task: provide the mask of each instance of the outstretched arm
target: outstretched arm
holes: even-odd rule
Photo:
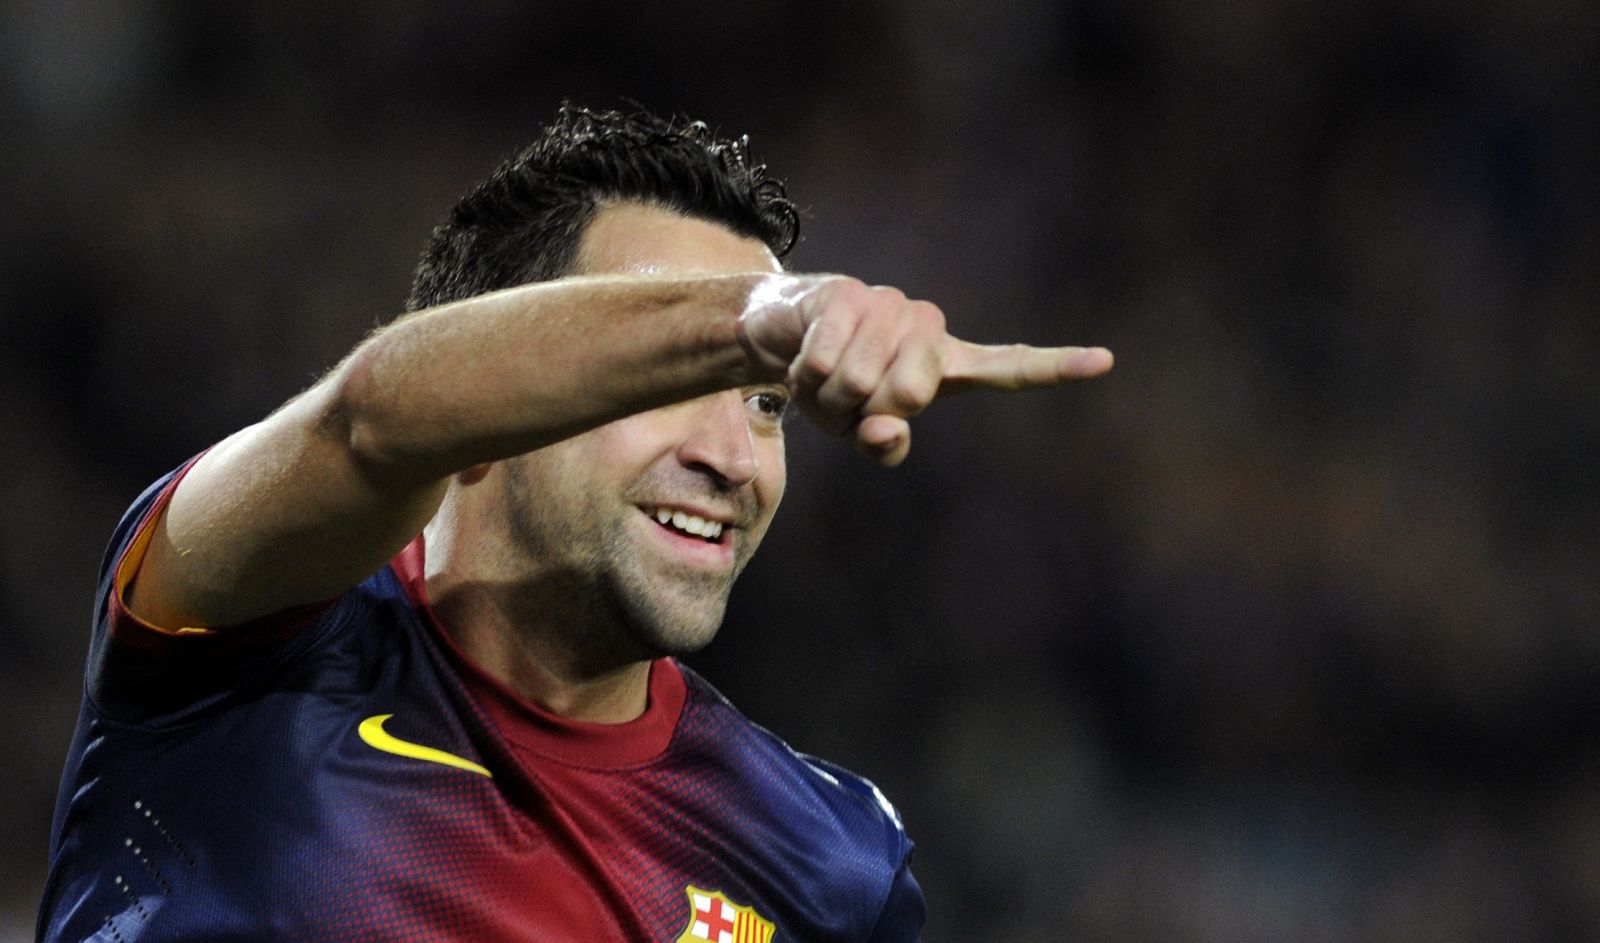
[[[852,436],[864,453],[885,464],[897,464],[909,450],[909,419],[943,393],[970,387],[1021,389],[1092,377],[1110,369],[1110,355],[1101,349],[981,347],[948,336],[938,308],[846,277],[749,274],[680,278],[623,275],[575,278],[513,288],[413,314],[371,337],[322,381],[266,419],[228,438],[195,463],[172,497],[130,591],[129,606],[147,620],[166,627],[230,625],[329,596],[365,578],[419,532],[438,508],[451,474],[539,448],[627,415],[735,387],[787,382],[805,413],[827,431]]]

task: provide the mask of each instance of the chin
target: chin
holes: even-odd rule
[[[695,653],[709,645],[720,629],[727,605],[726,584],[714,587],[700,586],[679,588],[647,585],[643,581],[615,586],[611,600],[628,640],[647,657],[678,656]]]
[[[715,638],[719,625],[713,625],[708,628],[699,626],[689,627],[681,625],[663,626],[658,624],[646,627],[636,626],[634,632],[636,640],[655,657],[670,656],[679,657],[695,653],[705,648]]]
[[[629,633],[636,642],[653,657],[689,655],[702,650],[714,639],[721,625],[724,607],[718,605],[713,612],[707,612],[703,606],[696,612],[674,612],[665,607],[652,607],[650,612],[634,611],[629,621]]]

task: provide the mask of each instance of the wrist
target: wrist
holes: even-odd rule
[[[786,375],[790,363],[799,350],[809,320],[802,311],[802,303],[825,280],[817,277],[775,273],[761,276],[750,289],[736,323],[737,338],[752,366],[762,374],[780,378]]]

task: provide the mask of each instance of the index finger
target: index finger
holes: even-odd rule
[[[986,389],[1012,391],[1047,388],[1100,376],[1112,370],[1114,357],[1105,347],[1063,347],[1043,348],[1020,344],[1006,345],[981,345],[949,337],[946,363],[938,395],[942,396],[973,389]]]

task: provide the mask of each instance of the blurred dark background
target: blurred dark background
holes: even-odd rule
[[[296,393],[401,304],[422,241],[460,191],[531,136],[562,100],[683,112],[751,139],[807,212],[797,268],[844,271],[940,302],[957,332],[978,340],[1108,344],[1120,357],[1112,379],[1028,397],[957,398],[920,419],[911,462],[886,473],[797,424],[787,505],[716,646],[692,661],[762,725],[875,779],[899,805],[919,848],[931,940],[1576,940],[1600,937],[1600,514],[1596,188],[1600,7],[1583,0],[1463,2],[828,0],[665,3],[233,3],[58,0],[0,6],[0,483],[0,770],[0,941],[30,939],[57,776],[76,710],[96,565],[120,510],[154,477]]]

